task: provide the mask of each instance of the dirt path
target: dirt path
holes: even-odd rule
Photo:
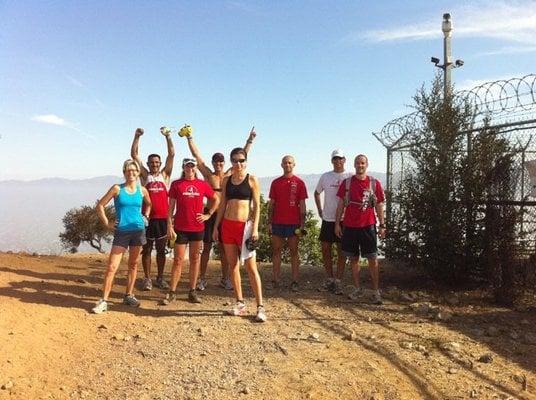
[[[215,265],[210,268],[209,287],[202,295],[203,304],[188,304],[184,284],[179,285],[180,301],[167,307],[157,305],[161,292],[138,292],[143,308],[129,309],[119,303],[125,282],[125,267],[121,269],[113,293],[113,302],[109,313],[94,315],[87,313],[99,296],[105,257],[98,255],[82,255],[58,257],[0,254],[0,399],[368,399],[536,399],[536,315],[493,307],[475,298],[472,293],[459,294],[445,302],[442,294],[393,289],[387,291],[385,304],[379,307],[316,291],[323,276],[318,269],[304,269],[301,292],[292,294],[286,287],[266,292],[266,307],[269,319],[265,325],[253,322],[253,304],[250,300],[248,317],[230,317],[222,314],[232,300],[230,293],[216,287],[218,271]],[[399,275],[387,268],[382,273],[383,281],[396,282]],[[270,266],[264,266],[261,273],[269,282]],[[403,300],[413,296],[413,306]]]

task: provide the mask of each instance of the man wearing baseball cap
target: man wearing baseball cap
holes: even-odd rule
[[[319,237],[321,244],[323,263],[326,275],[326,280],[319,289],[321,291],[331,291],[338,295],[342,294],[341,279],[343,278],[346,258],[341,252],[340,238],[335,235],[335,227],[336,211],[338,202],[337,191],[344,180],[352,175],[351,171],[346,173],[344,167],[346,159],[343,150],[337,149],[332,151],[331,156],[331,162],[333,169],[321,175],[314,193],[314,197],[319,217],[321,218],[321,229]],[[333,244],[335,244],[337,249],[337,269],[335,276],[332,263],[333,258],[332,253]],[[322,206],[321,193],[324,193],[324,201]]]
[[[211,162],[213,170],[208,167],[205,163],[198,148],[195,143],[192,135],[188,135],[187,138],[189,148],[192,155],[196,160],[198,169],[206,180],[217,194],[221,196],[221,186],[224,177],[230,175],[231,168],[224,170],[225,159],[223,154],[219,152],[213,154]],[[199,280],[197,286],[197,290],[204,290],[207,284],[205,276],[212,246],[213,238],[213,232],[216,215],[214,214],[210,219],[205,222],[205,232],[203,240],[203,249],[201,257],[201,264]],[[227,290],[233,289],[229,274],[229,270],[223,248],[223,246],[219,246],[222,271],[222,277],[219,285]],[[257,134],[253,126],[243,149],[248,153]],[[209,201],[205,207],[211,208],[211,202]]]

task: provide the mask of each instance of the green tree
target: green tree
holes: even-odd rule
[[[112,236],[110,230],[103,226],[98,217],[95,206],[83,206],[78,208],[74,208],[68,211],[62,219],[65,231],[58,234],[63,247],[73,253],[76,253],[81,243],[86,242],[92,247],[102,253],[104,252],[103,247],[105,243],[110,243]],[[115,220],[115,212],[113,206],[107,206],[104,210],[109,220]]]

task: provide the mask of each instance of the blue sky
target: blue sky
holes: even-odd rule
[[[452,73],[457,88],[469,88],[481,82],[522,76],[534,72],[536,49],[536,1],[404,1],[98,1],[7,1],[0,2],[0,180],[52,177],[83,178],[104,175],[120,175],[123,160],[128,158],[134,128],[145,127],[140,150],[144,159],[149,152],[165,153],[165,143],[157,128],[163,125],[180,126],[187,122],[194,127],[197,143],[207,160],[214,151],[229,152],[231,148],[243,144],[253,124],[259,134],[250,157],[249,169],[258,176],[279,175],[281,156],[291,153],[296,158],[298,174],[319,173],[330,168],[329,155],[334,148],[341,148],[349,155],[368,153],[372,170],[385,172],[385,151],[372,135],[391,119],[412,111],[408,106],[418,87],[431,81],[437,69],[429,62],[431,56],[442,58],[441,14],[451,12],[453,20],[453,57],[464,59],[465,65]],[[174,135],[178,161],[188,153],[185,141]]]

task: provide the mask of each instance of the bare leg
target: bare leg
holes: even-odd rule
[[[133,292],[134,287],[137,273],[137,269],[141,251],[142,251],[142,246],[130,246],[129,251],[128,267],[127,284],[127,289],[126,294],[130,296]]]
[[[284,239],[276,235],[272,235],[272,249],[273,253],[272,255],[273,271],[273,275],[272,280],[275,282],[279,282],[281,273],[281,258],[282,248],[284,244]]]
[[[105,273],[103,285],[103,300],[107,301],[112,288],[114,278],[120,263],[123,255],[126,250],[125,248],[118,246],[112,246],[108,261],[108,265]]]
[[[359,257],[351,257],[350,259],[350,263],[352,270],[352,274],[354,285],[357,288],[361,287],[360,286],[360,272]]]
[[[225,252],[225,247],[222,243],[218,243],[221,255],[220,260],[221,258],[222,278],[230,278],[229,266],[227,258]]]
[[[146,244],[143,246],[142,257],[142,264],[145,278],[150,278],[151,268],[151,255],[153,244],[154,241],[148,239]]]
[[[321,242],[322,257],[323,263],[325,269],[326,275],[329,278],[333,278],[332,254],[332,243],[330,242]]]
[[[247,269],[250,282],[253,291],[256,299],[257,306],[263,305],[262,289],[262,285],[259,273],[258,272],[256,261],[256,257],[254,256],[244,261]]]
[[[337,271],[336,275],[338,279],[342,280],[344,276],[345,268],[347,258],[342,252],[341,245],[342,244],[338,243],[336,244],[337,250]]]
[[[212,242],[206,243],[205,241],[203,244],[203,250],[201,255],[200,264],[200,279],[205,279],[205,277],[208,265],[212,244]]]
[[[179,282],[182,271],[182,266],[186,249],[186,244],[176,244],[174,251],[174,257],[172,270],[171,277],[170,287],[170,291],[175,291]]]
[[[190,241],[189,244],[189,286],[190,290],[196,289],[195,288],[199,274],[200,262],[200,250],[202,245],[202,241]]]
[[[300,262],[298,249],[299,239],[297,236],[290,236],[287,241],[290,253],[291,261],[291,273],[293,282],[298,282],[299,278],[299,272]]]
[[[374,290],[378,290],[379,288],[379,270],[378,261],[376,257],[372,258],[368,258],[368,265],[372,282],[372,285]]]
[[[159,279],[163,279],[164,270],[165,268],[166,256],[166,252],[167,238],[165,237],[159,239],[155,241],[156,252],[157,272],[157,278]]]
[[[229,272],[232,283],[235,296],[238,301],[243,301],[243,297],[241,285],[241,281],[239,265],[239,249],[236,245],[232,244],[224,244],[225,252],[227,260],[229,267]]]

